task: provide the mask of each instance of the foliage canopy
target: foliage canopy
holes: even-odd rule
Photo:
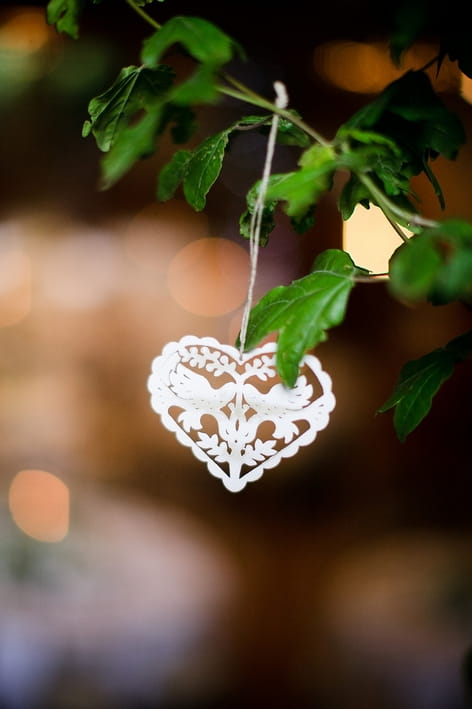
[[[279,116],[277,142],[290,145],[297,155],[296,170],[270,176],[261,226],[260,244],[267,244],[276,222],[278,208],[284,211],[296,232],[302,234],[312,228],[320,196],[331,190],[338,170],[348,175],[337,202],[341,218],[348,221],[357,205],[379,207],[403,241],[390,260],[387,286],[392,297],[401,301],[428,302],[437,307],[457,301],[472,306],[472,225],[463,219],[429,220],[422,215],[410,180],[424,174],[443,209],[446,199],[432,167],[438,156],[454,161],[467,137],[460,119],[444,105],[425,69],[434,66],[439,74],[446,57],[472,79],[472,33],[468,21],[458,22],[450,7],[418,0],[396,3],[390,19],[390,46],[392,62],[399,66],[406,51],[424,30],[434,34],[438,51],[422,70],[408,70],[339,127],[333,140],[326,140],[292,108],[282,109],[227,74],[224,67],[236,56],[244,60],[244,52],[236,40],[202,17],[174,15],[162,26],[146,10],[153,0],[125,0],[142,18],[149,33],[144,36],[138,64],[122,68],[111,86],[90,100],[82,136],[93,136],[101,153],[101,187],[108,190],[140,160],[156,152],[161,136],[168,130],[177,148],[169,162],[161,167],[156,182],[156,198],[160,201],[170,200],[180,188],[187,202],[197,211],[204,210],[209,192],[218,179],[234,133],[242,128],[266,133],[275,113]],[[245,347],[251,349],[270,333],[278,332],[277,368],[285,384],[294,385],[303,353],[326,339],[328,330],[344,321],[350,293],[358,280],[375,280],[377,275],[355,264],[348,253],[332,248],[319,254],[310,273],[288,285],[281,285],[268,292],[251,310]],[[472,330],[403,366],[391,397],[377,410],[381,413],[394,408],[394,424],[398,437],[403,441],[425,417],[440,386],[451,376],[457,364],[472,356]],[[225,95],[238,99],[252,111],[191,149],[184,146],[196,132],[196,106],[216,103]],[[51,0],[46,4],[47,21],[67,36],[78,40],[80,17],[87,0]],[[178,82],[173,68],[165,62],[168,50],[176,46],[193,60],[193,72]],[[239,224],[242,237],[247,239],[260,185],[257,181],[247,193],[247,205]]]

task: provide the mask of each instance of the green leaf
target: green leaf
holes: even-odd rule
[[[120,179],[134,164],[137,160],[151,156],[155,149],[155,139],[158,132],[161,116],[159,110],[148,114],[138,123],[121,130],[111,149],[104,157],[101,164],[102,174],[100,188],[104,190],[108,189]]]
[[[318,167],[303,167],[293,172],[271,176],[266,196],[268,201],[285,201],[284,210],[289,217],[296,218],[301,218],[316,204],[320,196],[331,188],[336,164],[335,160],[330,160]]]
[[[170,99],[174,103],[182,105],[204,103],[213,103],[220,97],[217,88],[216,73],[212,66],[204,65],[200,65],[194,73],[185,81],[174,88],[170,95]]]
[[[251,222],[259,192],[261,182],[259,179],[251,188],[248,192],[246,197],[248,208],[242,214],[239,221],[240,233],[243,237],[249,239],[251,236]],[[264,203],[260,225],[259,244],[263,247],[267,245],[270,234],[275,227],[275,220],[274,215],[277,204],[277,201],[269,201],[266,199]]]
[[[170,162],[165,165],[160,172],[158,180],[157,193],[157,199],[161,201],[167,201],[173,197],[177,189],[187,174],[188,166],[190,160],[192,156],[191,152],[187,150],[177,150],[174,154]]]
[[[400,164],[401,184],[406,184],[406,179],[424,172],[433,183],[434,190],[443,200],[436,181],[432,179],[431,167],[426,168],[428,161],[442,155],[449,159],[455,159],[460,146],[465,142],[466,136],[461,122],[457,115],[450,112],[436,95],[426,74],[421,71],[409,71],[396,81],[392,82],[376,99],[352,116],[342,129],[351,130],[373,131],[385,136],[395,143],[400,152],[396,157],[396,165]],[[393,163],[391,173],[398,175],[398,170]],[[386,176],[380,176],[384,181]]]
[[[287,118],[283,117],[279,117],[277,135],[277,142],[280,144],[297,146],[303,148],[308,148],[312,143],[310,137],[300,128]],[[263,134],[269,134],[272,119],[272,115],[267,116],[257,116],[253,117],[261,127],[259,131]],[[300,114],[294,110],[288,111],[296,118],[300,118]]]
[[[218,68],[231,60],[236,43],[228,36],[213,24],[199,17],[192,17],[176,16],[167,21],[164,25],[144,42],[141,55],[142,62],[149,66],[158,64],[165,51],[176,43],[183,45],[190,55],[199,62]]]
[[[179,106],[169,102],[164,104],[162,116],[162,121],[160,129],[161,134],[169,125],[172,138],[175,143],[180,144],[187,142],[195,132],[196,126],[195,114],[192,109],[187,106]]]
[[[277,142],[281,144],[292,145],[304,148],[308,148],[311,144],[311,139],[303,130],[286,118],[280,117],[278,125]],[[295,117],[299,118],[301,116],[295,111],[290,109],[290,113],[293,113]]]
[[[367,189],[355,174],[350,176],[350,177],[344,185],[338,197],[338,206],[343,220],[346,221],[351,217],[357,204],[360,204],[368,209],[369,205],[370,195]]]
[[[83,3],[83,0],[49,0],[46,9],[46,15],[47,23],[55,25],[58,32],[69,35],[72,39],[77,39],[79,35],[79,31],[78,20]]]
[[[85,137],[91,133],[95,136],[98,147],[106,153],[113,145],[122,130],[126,129],[132,118],[140,111],[149,111],[160,108],[166,93],[172,84],[174,76],[173,69],[164,65],[152,68],[131,66],[122,69],[112,86],[106,91],[89,102],[88,110],[91,120],[85,122],[82,134]]]
[[[314,226],[315,220],[316,205],[313,205],[303,216],[299,217],[291,217],[290,222],[296,234],[303,234]]]
[[[432,228],[426,229],[412,237],[395,251],[390,260],[390,277],[389,288],[394,296],[403,299],[415,301],[427,300],[435,305],[442,305],[457,300],[469,300],[472,296],[472,225],[459,219],[450,219]]]
[[[471,13],[470,6],[459,0],[450,0],[446,3],[432,2],[428,0],[398,0],[391,6],[393,11],[390,41],[392,59],[399,62],[405,50],[409,48],[419,36],[434,38],[438,41],[439,49],[438,71],[446,55],[452,62],[457,61],[461,71],[472,79],[472,46],[470,40],[470,29]],[[432,49],[432,57],[436,53]],[[384,8],[387,13],[389,8]]]
[[[228,143],[229,129],[228,129],[208,138],[194,151],[188,164],[187,171],[183,183],[184,194],[187,201],[196,211],[200,211],[205,207],[207,194],[219,175],[221,170],[224,157],[225,150]]]
[[[377,413],[383,413],[395,407],[394,420],[394,426],[398,437],[402,442],[414,430],[430,411],[433,398],[441,386],[452,374],[457,363],[472,356],[472,330],[448,343],[445,347],[437,349],[415,360],[406,363],[402,368],[393,392],[387,401],[378,409]]]
[[[411,46],[427,23],[428,17],[428,0],[413,0],[401,1],[398,0],[393,6],[394,13],[393,18],[393,26],[389,40],[392,59],[399,66],[404,52]]]
[[[275,331],[279,331],[276,361],[277,370],[284,382],[289,386],[293,386],[298,376],[299,364],[306,350],[314,347],[327,338],[326,330],[340,324],[344,319],[348,298],[353,287],[355,275],[367,272],[357,267],[347,253],[336,249],[330,249],[320,254],[315,261],[312,273],[285,286],[278,286],[267,293],[252,309],[249,320],[245,345],[246,350],[252,349],[265,337]]]
[[[189,204],[199,212],[205,207],[207,194],[220,174],[231,134],[238,129],[254,126],[259,126],[267,118],[258,116],[248,116],[242,118],[214,136],[210,136],[192,151],[179,152],[162,169],[158,179],[157,194],[159,199],[170,199],[181,182],[183,183],[184,196]],[[241,218],[241,230],[249,235],[249,228],[250,212]],[[251,190],[248,195],[248,203],[253,205],[255,197],[253,192],[253,202],[251,203]],[[261,236],[261,243],[265,237]],[[186,107],[176,107],[182,109]]]
[[[320,196],[331,188],[333,176],[337,165],[332,148],[315,145],[302,154],[299,161],[302,166],[298,171],[270,176],[267,189],[261,225],[261,231],[259,239],[262,246],[267,244],[269,236],[275,225],[274,216],[275,209],[279,201],[285,202],[284,210],[290,218],[292,226],[297,233],[303,233],[313,225],[315,206]],[[259,179],[247,194],[247,209],[240,217],[240,234],[246,238],[250,238],[250,224],[261,182]]]

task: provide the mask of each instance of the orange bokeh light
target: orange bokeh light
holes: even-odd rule
[[[243,303],[247,293],[249,270],[249,256],[243,248],[230,240],[218,238],[202,238],[185,245],[176,255],[170,264],[168,271],[168,286],[172,296],[181,307],[194,314],[213,317],[226,314],[236,309]]]
[[[46,542],[58,542],[63,540],[68,533],[69,523],[69,490],[66,484],[56,476],[51,473],[41,470],[22,470],[16,474],[11,483],[8,497],[10,513],[17,526],[27,535],[39,541]]]
[[[30,257],[22,250],[16,248],[2,251],[0,261],[0,327],[14,325],[20,322],[30,313],[31,307],[32,271]]]
[[[57,34],[52,26],[50,26],[46,23],[44,10],[40,8],[30,7],[26,7],[9,13],[5,20],[0,24],[0,48],[5,49],[22,52],[31,52],[36,51],[44,47],[50,41],[57,39]]]

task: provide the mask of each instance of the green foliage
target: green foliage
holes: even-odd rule
[[[390,269],[390,290],[398,298],[415,301],[427,300],[434,305],[443,305],[456,300],[469,301],[472,297],[472,225],[462,220],[453,219],[445,221],[437,226],[424,230],[399,247],[391,258]]]
[[[228,143],[228,131],[223,131],[213,136],[208,138],[195,150],[186,164],[185,175],[183,179],[183,183],[184,193],[187,201],[196,211],[200,211],[205,207],[207,193],[216,180],[221,170],[225,150]]]
[[[162,105],[162,98],[173,83],[174,73],[170,67],[162,65],[155,68],[131,66],[122,69],[116,80],[108,90],[91,100],[88,107],[91,120],[85,121],[82,135],[85,137],[92,133],[96,140],[98,148],[105,152],[111,149],[113,145],[141,109],[149,113],[152,109]]]
[[[181,44],[191,56],[203,65],[219,68],[231,60],[236,45],[234,41],[211,23],[198,17],[173,17],[156,32],[144,41],[141,56],[142,62],[149,66],[156,66],[167,49],[177,43]]]
[[[404,228],[414,235],[398,248],[390,260],[388,290],[394,299],[444,306],[457,301],[472,304],[472,225],[458,218],[435,222],[422,217],[411,179],[423,174],[429,181],[442,209],[446,199],[431,166],[438,156],[453,161],[467,138],[460,119],[443,104],[424,70],[408,70],[339,127],[332,142],[322,137],[293,108],[281,109],[227,74],[226,67],[235,57],[245,59],[237,42],[204,18],[176,15],[160,26],[145,10],[154,0],[127,0],[152,29],[141,45],[140,63],[122,69],[111,86],[89,102],[89,117],[83,124],[83,137],[93,136],[102,154],[100,187],[109,189],[139,161],[154,154],[166,129],[176,145],[182,145],[158,171],[156,197],[162,202],[173,198],[180,187],[187,202],[197,211],[205,209],[209,192],[219,178],[235,132],[245,129],[268,134],[274,113],[278,113],[277,143],[290,146],[295,155],[295,170],[270,176],[264,201],[259,239],[262,246],[268,243],[280,210],[287,215],[295,233],[304,234],[314,227],[318,201],[331,190],[337,173],[342,173],[344,180],[337,204],[341,219],[348,220],[357,205],[377,205],[399,234]],[[318,254],[310,274],[287,285],[281,285],[266,293],[250,312],[245,348],[250,350],[271,333],[278,333],[277,368],[285,384],[294,385],[303,354],[326,339],[328,330],[343,323],[349,298],[356,281],[369,279],[370,273],[354,264],[348,253],[333,249]],[[423,0],[399,0],[384,10],[390,24],[392,61],[401,66],[406,50],[424,34],[438,37],[438,54],[431,62],[439,71],[446,56],[472,78],[472,38],[469,22],[457,21],[464,9],[454,0],[443,6]],[[471,333],[467,334],[403,367],[391,398],[379,409],[380,413],[395,408],[394,423],[399,439],[404,440],[429,411],[435,394],[460,361],[471,356]],[[196,146],[186,146],[196,131],[197,106],[217,103],[225,94],[257,108],[263,115],[246,115],[214,135],[208,135]],[[46,20],[71,38],[78,38],[82,0],[48,0]],[[241,236],[248,239],[261,182],[248,186],[246,207],[239,219]],[[173,68],[162,61],[173,56],[171,50],[181,51],[195,64],[192,72],[177,84]]]
[[[453,340],[444,347],[438,349],[404,365],[392,394],[386,402],[378,409],[378,413],[383,413],[395,406],[394,425],[398,437],[402,442],[411,433],[430,411],[433,397],[442,385],[452,374],[457,363],[472,356],[472,330]]]
[[[443,208],[444,204],[443,195],[428,163],[440,155],[454,160],[461,145],[465,142],[466,136],[460,119],[448,110],[434,92],[428,76],[423,71],[408,71],[399,79],[393,82],[372,102],[361,109],[349,119],[338,134],[344,140],[346,136],[351,137],[351,149],[361,146],[362,150],[357,156],[357,160],[365,158],[364,166],[358,169],[374,173],[376,181],[384,192],[393,198],[409,193],[408,181],[410,177],[425,173],[432,184]],[[370,133],[374,138],[367,143],[370,148],[376,145],[376,151],[366,150],[366,138]],[[358,130],[363,132],[360,141]]]
[[[439,37],[438,56],[438,67],[447,56],[453,62],[457,61],[459,69],[472,79],[472,45],[470,39],[470,32],[471,10],[469,5],[457,0],[450,0],[446,3],[433,3],[429,0],[398,0],[395,4],[391,23],[390,44],[392,58],[395,63],[400,64],[406,50],[412,46],[414,42],[422,37]]]
[[[297,378],[300,361],[307,349],[312,348],[327,338],[326,330],[340,324],[344,318],[349,296],[357,275],[366,275],[367,271],[356,266],[347,252],[331,249],[320,254],[314,262],[312,271],[309,275],[294,281],[289,286],[278,286],[267,293],[252,310],[246,337],[246,349],[251,350],[265,337],[275,331],[279,331],[276,359],[277,369],[284,382],[289,386],[293,386]]]
[[[58,32],[66,34],[76,40],[79,35],[79,28],[78,21],[81,9],[83,4],[82,0],[50,0],[47,5],[46,12],[46,19],[49,24],[54,24]]]
[[[301,155],[299,162],[300,170],[281,175],[273,175],[267,192],[267,199],[285,202],[284,210],[291,218],[302,219],[310,209],[315,206],[320,196],[331,189],[333,176],[337,165],[334,155],[334,150],[330,147],[320,146],[315,144]]]

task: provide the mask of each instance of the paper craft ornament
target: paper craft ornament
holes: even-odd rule
[[[163,425],[175,434],[179,442],[189,447],[197,458],[206,463],[210,473],[221,480],[229,491],[238,492],[251,482],[261,477],[265,469],[274,468],[282,459],[295,455],[301,446],[306,446],[314,441],[318,432],[327,426],[335,401],[331,388],[331,380],[315,356],[307,354],[302,361],[300,374],[294,387],[290,388],[282,383],[275,368],[276,343],[270,342],[242,355],[237,348],[219,343],[215,338],[186,336],[178,342],[167,343],[160,355],[153,360],[151,374],[148,380],[152,408],[160,415]]]
[[[199,460],[206,462],[209,472],[221,480],[228,491],[239,492],[249,483],[261,477],[265,469],[274,468],[282,459],[295,455],[300,447],[314,442],[318,432],[326,427],[335,402],[330,379],[315,356],[306,354],[300,363],[300,372],[294,387],[289,388],[281,381],[276,368],[276,344],[271,342],[244,353],[253,290],[256,276],[260,231],[279,119],[278,115],[274,113],[268,141],[265,165],[251,221],[249,242],[251,269],[246,302],[241,325],[239,350],[209,337],[184,336],[179,342],[168,343],[152,364],[152,372],[148,380],[152,408],[160,415],[164,426],[176,434],[178,441],[191,449]],[[277,81],[274,85],[277,95],[276,104],[279,109],[286,108],[288,101],[284,85]]]

